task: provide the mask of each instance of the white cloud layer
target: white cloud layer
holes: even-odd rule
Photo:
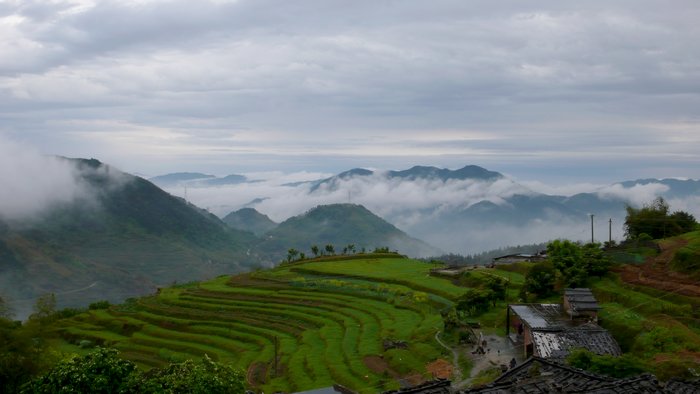
[[[526,206],[518,206],[519,211],[512,212],[513,219],[496,215],[470,223],[469,217],[452,221],[451,217],[478,203],[486,201],[502,206],[511,206],[510,198],[516,195],[535,196],[546,194],[569,197],[578,193],[591,193],[614,203],[600,211],[595,211],[594,233],[597,240],[623,239],[625,204],[640,206],[669,191],[669,186],[659,183],[638,184],[626,187],[618,183],[610,185],[573,184],[563,187],[553,187],[541,182],[526,182],[527,186],[507,177],[492,181],[466,180],[410,180],[386,177],[386,172],[376,171],[374,175],[341,179],[323,183],[314,191],[312,183],[290,186],[287,182],[324,178],[323,174],[291,174],[289,178],[279,173],[264,181],[216,187],[191,187],[187,189],[188,199],[222,217],[245,206],[252,206],[278,223],[320,205],[349,202],[362,205],[399,228],[448,252],[472,253],[504,246],[542,242],[559,238],[590,241],[590,223],[587,211],[572,215],[546,208],[541,215],[529,219]],[[688,211],[700,218],[696,197],[670,198],[671,209]],[[172,193],[183,196],[184,187],[165,189]],[[248,175],[249,179],[265,179],[266,174]],[[528,217],[526,224],[514,217]],[[608,224],[610,218],[614,222],[611,230]]]

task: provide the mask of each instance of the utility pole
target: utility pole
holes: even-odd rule
[[[278,364],[278,356],[279,338],[276,336],[274,336],[274,367],[273,376],[277,378]]]
[[[594,214],[590,214],[591,224],[591,243],[594,243]]]
[[[609,245],[612,245],[612,218],[610,218],[609,221]]]

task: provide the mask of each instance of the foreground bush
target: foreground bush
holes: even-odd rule
[[[116,350],[112,349],[99,348],[95,351],[81,357],[73,357],[61,362],[44,375],[32,381],[23,388],[22,393],[130,393],[147,394],[154,393],[231,394],[245,392],[242,374],[232,368],[213,361],[206,356],[199,363],[189,360],[179,364],[174,364],[162,369],[154,369],[145,373],[140,372],[132,362],[120,359]]]

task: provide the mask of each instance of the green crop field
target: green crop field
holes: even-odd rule
[[[263,391],[301,391],[340,383],[361,392],[373,392],[398,388],[398,377],[427,376],[425,365],[440,357],[443,350],[433,337],[443,324],[439,311],[467,290],[452,284],[449,280],[430,276],[429,271],[434,265],[404,258],[370,258],[284,265],[275,269],[230,277],[225,276],[206,282],[163,289],[156,295],[141,298],[104,310],[93,310],[59,322],[63,349],[84,341],[116,347],[124,357],[145,368],[207,355],[215,360],[231,364],[245,371],[249,385]],[[385,348],[384,340],[405,341],[407,349]]]

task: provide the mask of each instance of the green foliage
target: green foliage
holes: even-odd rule
[[[116,349],[99,348],[83,356],[74,356],[57,364],[47,373],[35,379],[23,387],[22,393],[133,393],[137,394],[180,393],[204,394],[206,393],[223,394],[244,393],[243,377],[241,373],[232,368],[213,361],[207,355],[199,362],[188,360],[179,364],[172,364],[162,369],[156,368],[142,374],[133,362],[121,359]]]
[[[50,294],[45,294],[39,297],[35,303],[34,308],[34,313],[29,317],[32,319],[42,320],[47,319],[51,317],[55,314],[56,310],[56,301],[55,294],[49,293]]]
[[[129,383],[129,391],[146,394],[169,393],[216,394],[231,394],[244,393],[245,389],[243,384],[244,378],[240,372],[231,367],[212,361],[206,354],[200,362],[190,360],[177,364],[172,364],[168,367],[163,369],[157,369],[131,379]]]
[[[491,383],[503,373],[500,367],[491,367],[481,371],[472,379],[471,384],[474,387],[479,387]]]
[[[20,387],[34,376],[43,371],[54,362],[54,353],[47,349],[46,330],[43,330],[39,321],[35,320],[23,324],[5,319],[0,319],[0,392],[6,392],[10,393],[19,392]]]
[[[90,310],[94,310],[107,309],[109,308],[111,304],[107,300],[104,300],[100,301],[94,302],[90,304],[88,309]]]
[[[645,234],[649,236],[653,239],[659,239],[677,235],[692,231],[696,228],[697,222],[693,215],[684,211],[677,211],[669,214],[670,209],[668,204],[662,197],[658,197],[649,204],[645,204],[642,208],[637,209],[630,206],[626,207],[627,215],[625,221],[625,231],[628,239],[638,239]]]
[[[566,360],[568,364],[573,367],[586,370],[595,373],[610,376],[616,378],[623,378],[639,374],[645,372],[647,368],[645,364],[638,358],[629,354],[625,354],[619,357],[615,357],[610,355],[598,355],[585,349],[575,349],[569,355]]]
[[[548,245],[547,250],[549,258],[555,268],[561,273],[565,286],[570,287],[580,287],[585,286],[588,280],[589,276],[596,276],[600,277],[607,273],[610,267],[611,263],[609,259],[601,249],[600,244],[596,243],[591,243],[583,245],[566,240],[555,240]]]
[[[299,254],[299,251],[293,248],[290,248],[287,253],[287,262],[291,262],[295,260],[297,255]]]
[[[462,311],[470,316],[478,315],[489,310],[493,296],[492,291],[485,290],[469,289],[465,294],[458,299],[456,307],[459,311]]]
[[[525,277],[525,283],[522,289],[525,294],[524,299],[527,299],[526,293],[533,294],[538,297],[544,298],[550,295],[554,292],[554,287],[556,279],[556,272],[553,265],[547,261],[533,265],[527,273]]]
[[[506,298],[506,292],[508,283],[506,279],[492,276],[487,279],[485,286],[490,292],[491,299],[494,307],[498,300],[504,301]]]
[[[47,373],[33,381],[23,389],[24,393],[118,393],[125,390],[128,381],[136,370],[135,364],[129,361],[123,360],[117,356],[118,352],[112,349],[98,348],[97,350],[81,357],[73,357],[59,363]]]
[[[696,231],[684,235],[681,237],[689,242],[686,245],[676,251],[675,255],[672,261],[672,268],[678,271],[689,274],[694,274],[696,277],[700,271],[700,232]]]

